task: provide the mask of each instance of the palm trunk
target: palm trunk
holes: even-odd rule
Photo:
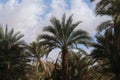
[[[116,63],[116,67],[117,68],[116,71],[117,69],[116,73],[117,72],[116,76],[116,80],[120,80],[120,63],[119,65],[120,61],[120,25],[119,14],[117,14],[114,21],[114,42],[115,50],[114,51],[117,57]]]
[[[120,80],[120,31],[116,31],[114,43],[115,44],[115,48],[114,53],[116,54],[116,58],[114,59],[115,61],[115,65],[114,65],[116,68],[116,74],[117,72],[116,76],[116,80]],[[120,30],[119,28],[118,30]]]
[[[116,80],[120,80],[120,74],[116,74]]]
[[[62,77],[63,79],[61,80],[68,80],[68,72],[67,74],[68,70],[68,50],[66,46],[63,46],[62,49]]]

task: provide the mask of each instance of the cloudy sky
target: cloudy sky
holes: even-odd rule
[[[74,21],[84,21],[76,28],[82,29],[88,31],[92,36],[95,32],[95,29],[96,27],[99,23],[108,19],[108,17],[95,16],[97,15],[94,12],[95,3],[90,3],[90,1],[88,0],[0,0],[0,23],[4,28],[6,24],[7,24],[9,28],[15,28],[16,31],[20,31],[25,35],[24,39],[28,42],[30,42],[36,39],[36,36],[42,32],[43,27],[48,25],[50,24],[49,19],[53,16],[55,16],[60,19],[64,12],[68,16],[72,14],[73,14]]]
[[[91,34],[89,35],[93,36],[95,33],[96,26],[103,21],[107,20],[110,18],[105,16],[104,17],[100,16],[96,16],[95,11],[94,13],[95,4],[97,3],[90,3],[90,1],[88,0],[0,0],[0,25],[1,23],[2,27],[5,27],[6,23],[8,25],[9,29],[14,28],[16,32],[17,31],[20,31],[25,35],[24,38],[27,42],[30,42],[36,39],[37,35],[42,33],[42,28],[50,24],[49,19],[54,16],[60,19],[64,12],[67,16],[70,16],[72,13],[74,21],[82,21],[82,23],[76,28],[85,30]],[[56,58],[57,54],[51,54],[50,56],[54,61]],[[50,52],[53,53],[58,53],[58,50],[54,50],[56,51]]]

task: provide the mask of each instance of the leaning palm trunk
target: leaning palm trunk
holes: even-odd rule
[[[68,50],[66,46],[63,46],[62,51],[62,76],[63,80],[68,80],[68,72],[67,74],[68,70]]]

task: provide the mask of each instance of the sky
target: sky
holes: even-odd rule
[[[73,20],[74,22],[78,21],[82,21],[82,22],[77,28],[77,29],[81,29],[86,31],[91,34],[89,35],[93,35],[95,34],[97,25],[106,20],[111,19],[107,16],[96,16],[95,11],[94,13],[95,4],[97,3],[92,3],[88,0],[0,0],[0,25],[1,23],[2,27],[6,27],[4,26],[7,25],[9,29],[14,28],[16,32],[17,31],[21,31],[22,34],[24,34],[24,38],[26,42],[32,42],[30,41],[36,40],[36,38],[39,34],[43,33],[42,29],[46,26],[50,24],[49,19],[54,16],[58,18],[59,19],[61,19],[61,16],[65,13],[67,17],[73,14]]]
[[[73,20],[76,21],[82,21],[82,23],[76,28],[81,29],[88,31],[90,34],[91,35],[95,34],[95,29],[96,27],[99,23],[108,19],[108,17],[96,16],[95,12],[94,11],[94,6],[95,4],[90,2],[89,0],[0,0],[0,24],[4,27],[5,27],[6,23],[9,28],[9,29],[14,28],[16,32],[17,31],[20,31],[25,35],[24,38],[27,42],[30,42],[36,39],[37,35],[42,33],[42,28],[50,24],[49,19],[54,16],[58,18],[59,19],[61,19],[61,17],[64,13],[68,16],[71,16],[69,15],[73,14]]]

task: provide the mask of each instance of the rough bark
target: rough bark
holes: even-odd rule
[[[63,79],[61,80],[68,80],[68,50],[66,46],[63,46],[62,49],[62,77]]]

